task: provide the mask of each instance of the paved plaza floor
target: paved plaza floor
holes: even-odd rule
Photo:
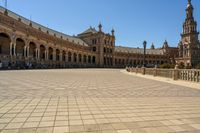
[[[122,73],[121,70],[109,69],[71,69],[67,70],[51,70],[7,71],[0,71],[0,133],[7,133],[79,133],[158,133],[176,132],[183,133],[200,133],[200,90],[148,79]]]

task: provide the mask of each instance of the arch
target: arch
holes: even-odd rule
[[[53,48],[51,47],[50,46],[48,52],[49,50],[49,57],[48,57],[51,62],[53,59]]]
[[[40,59],[44,60],[45,58],[45,46],[44,45],[40,45]]]
[[[80,53],[78,56],[79,63],[83,62],[82,61],[82,55]]]
[[[83,62],[86,63],[87,61],[87,56],[85,54],[83,57]]]
[[[77,61],[77,54],[75,52],[74,54],[73,57],[74,55],[74,60],[73,60],[75,64]]]
[[[23,39],[19,38],[17,38],[16,41],[16,56],[20,56],[21,57],[25,56],[24,53],[25,41]]]
[[[36,59],[36,44],[34,42],[30,42],[29,45],[29,57],[33,59]]]
[[[91,56],[89,54],[88,59],[88,63],[91,63]]]
[[[95,64],[96,62],[96,57],[94,55],[92,58],[92,63]]]
[[[72,60],[72,53],[70,52],[68,52],[68,62],[71,62]]]
[[[58,49],[56,49],[56,61],[59,61],[60,59],[60,50]]]
[[[117,66],[118,62],[117,64],[117,59],[115,57],[115,63]]]
[[[10,46],[11,40],[9,36],[10,35],[8,35],[4,33],[0,33],[0,55],[9,55],[10,53]]]

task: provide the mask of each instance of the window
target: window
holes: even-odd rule
[[[96,47],[93,47],[93,52],[96,52]]]
[[[106,53],[106,48],[104,46],[104,53]]]
[[[94,38],[92,41],[92,44],[96,44],[97,42],[96,38],[95,40]]]
[[[95,56],[93,56],[92,61],[93,64],[95,64],[96,60]]]

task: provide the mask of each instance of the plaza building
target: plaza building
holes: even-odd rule
[[[186,11],[186,17],[185,21],[183,25],[183,32],[181,35],[181,41],[180,41],[178,46],[179,50],[179,55],[177,59],[176,57],[176,63],[178,64],[183,63],[185,66],[194,67],[200,63],[200,43],[198,37],[199,33],[197,30],[197,23],[194,19],[193,15],[193,11],[194,9],[191,3],[191,0],[188,0],[188,3]]]
[[[17,68],[23,68],[27,67],[32,68],[80,68],[96,67],[103,68],[103,67],[110,68],[122,68],[126,66],[141,66],[145,64],[150,67],[167,63],[173,64],[188,60],[197,64],[198,62],[200,52],[198,52],[197,47],[199,48],[198,33],[196,30],[196,23],[193,18],[192,14],[193,8],[190,0],[189,1],[187,11],[187,18],[184,27],[184,31],[181,42],[183,45],[188,44],[188,49],[192,48],[195,50],[190,52],[190,54],[185,54],[185,46],[183,53],[181,44],[177,47],[170,47],[166,40],[161,48],[155,48],[154,44],[152,44],[151,48],[147,49],[145,53],[143,48],[134,48],[119,46],[115,46],[115,32],[113,28],[110,33],[105,33],[101,24],[99,24],[98,28],[90,27],[85,31],[75,36],[70,36],[56,31],[36,23],[2,7],[0,7],[0,62],[2,63],[2,67],[6,68],[10,67]],[[189,58],[184,55],[193,55]],[[186,37],[190,43],[186,43]]]

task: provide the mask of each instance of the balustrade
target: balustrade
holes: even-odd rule
[[[150,75],[162,77],[169,78],[171,78],[175,80],[183,80],[193,82],[200,82],[200,70],[194,69],[165,69],[149,68],[140,68],[128,67],[125,69],[129,72],[136,73],[136,74],[138,73],[146,75]]]

